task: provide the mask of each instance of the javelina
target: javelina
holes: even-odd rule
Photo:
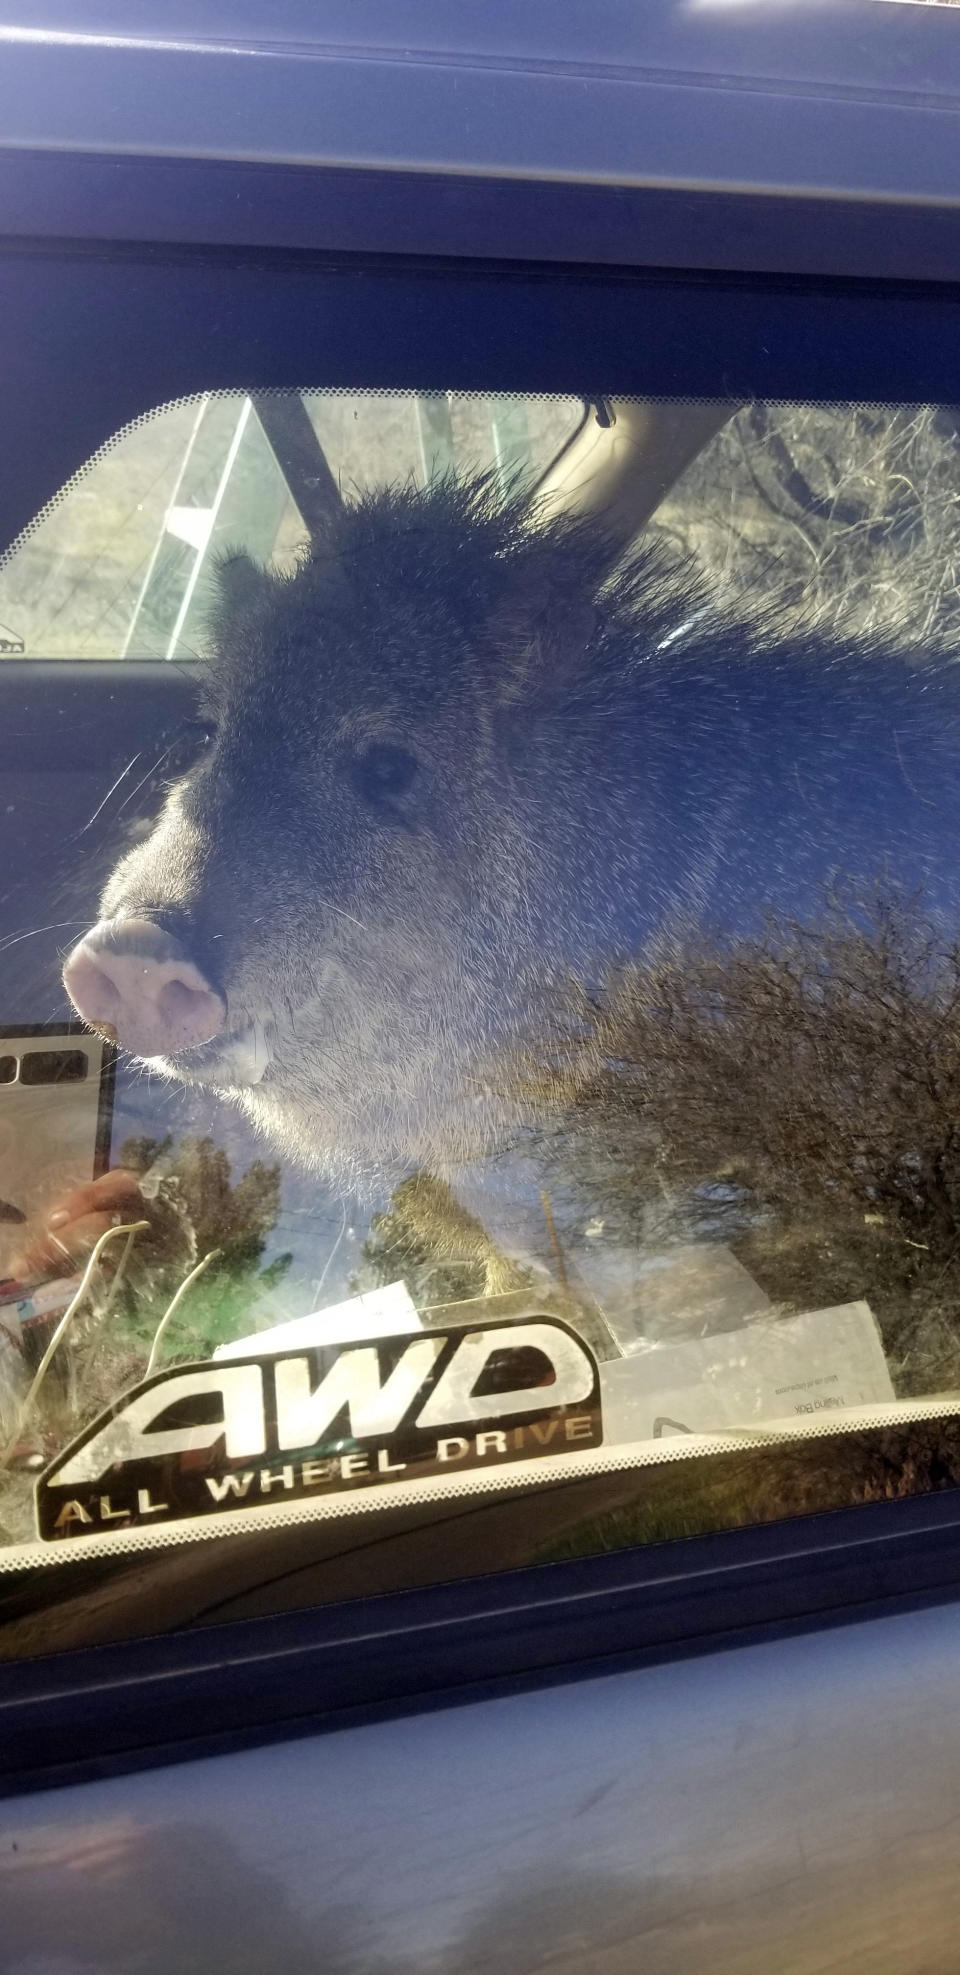
[[[101,920],[69,956],[64,979],[79,1013],[169,1074],[228,1094],[293,1158],[324,1172],[395,1174],[417,1162],[444,1171],[488,1142],[502,1115],[483,1078],[491,1054],[535,1021],[544,989],[563,973],[590,980],[611,961],[696,922],[745,933],[769,913],[809,918],[833,877],[869,884],[885,874],[922,896],[930,913],[956,915],[960,673],[946,657],[780,634],[723,618],[658,551],[642,547],[613,569],[601,526],[573,518],[542,519],[520,495],[501,499],[487,479],[373,492],[341,510],[290,576],[269,575],[240,556],[224,565],[201,711],[209,738],[198,764],[172,790],[152,836],[120,864],[101,899]]]

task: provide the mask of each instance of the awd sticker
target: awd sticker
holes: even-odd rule
[[[355,1490],[374,1484],[495,1466],[596,1446],[602,1443],[598,1372],[592,1354],[569,1328],[552,1318],[538,1318],[292,1350],[273,1356],[182,1365],[144,1381],[101,1416],[55,1459],[36,1484],[39,1536],[55,1540]]]

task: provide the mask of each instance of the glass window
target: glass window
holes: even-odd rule
[[[388,1589],[954,1486],[960,1354],[960,1046],[958,424],[949,402],[856,402],[758,392],[591,391],[595,358],[569,389],[388,389],[316,371],[302,385],[210,386],[142,403],[57,481],[0,563],[1,687],[10,722],[0,804],[0,1639],[12,1654]]]
[[[501,484],[546,466],[583,413],[578,400],[522,399],[435,394],[306,391],[286,394],[205,393],[146,414],[116,434],[66,488],[58,492],[0,567],[0,658],[197,658],[217,555],[233,545],[278,569],[292,568],[306,532],[302,508],[322,510],[324,498],[354,498],[368,487],[406,481],[422,485],[447,472],[495,471]]]

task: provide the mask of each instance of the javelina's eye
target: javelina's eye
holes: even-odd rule
[[[415,757],[404,749],[386,744],[374,744],[352,763],[351,778],[359,793],[373,803],[392,801],[408,791],[416,777],[419,765]]]

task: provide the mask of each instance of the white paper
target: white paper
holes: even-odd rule
[[[217,1348],[213,1355],[216,1360],[268,1355],[300,1346],[312,1347],[325,1344],[339,1344],[365,1338],[407,1333],[422,1330],[422,1321],[404,1282],[400,1281],[249,1336],[234,1340]]]
[[[864,1301],[792,1317],[760,1319],[738,1329],[700,1338],[650,1344],[600,1368],[605,1442],[621,1443],[716,1432],[786,1419],[819,1421],[854,1407],[888,1405],[895,1397],[875,1317]]]

